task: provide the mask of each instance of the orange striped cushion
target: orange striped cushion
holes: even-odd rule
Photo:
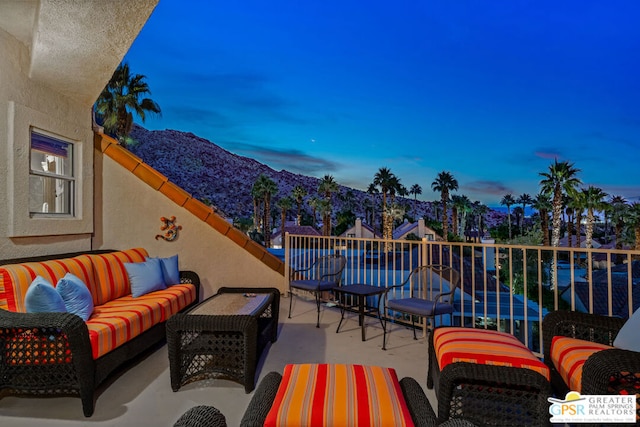
[[[607,345],[568,337],[556,336],[552,339],[551,350],[551,359],[558,372],[568,386],[570,390],[581,392],[582,382],[582,373],[584,364],[589,357],[594,353],[601,350],[613,348]]]
[[[0,308],[11,311],[18,312],[26,312],[24,303],[24,299],[27,289],[36,276],[40,275],[55,286],[60,278],[61,278],[68,272],[74,274],[89,286],[93,281],[93,270],[90,261],[83,257],[71,258],[38,262],[32,262],[19,264],[5,265],[0,267]]]
[[[321,426],[414,426],[394,369],[372,366],[334,364],[303,364],[285,366],[283,377],[271,409],[263,426],[306,426],[310,427]]]
[[[93,265],[95,280],[89,287],[95,306],[101,305],[120,297],[131,294],[129,279],[123,263],[144,262],[148,254],[146,250],[141,248],[136,248],[123,251],[101,254],[82,255],[82,257],[87,257]]]
[[[446,327],[434,329],[434,348],[441,371],[448,363],[461,362],[514,367],[530,369],[539,373],[549,380],[550,376],[548,367],[541,361],[513,335],[497,331],[456,327]]]
[[[135,298],[130,295],[116,299],[95,307],[92,316],[87,322],[93,357],[95,359],[120,346],[160,322],[164,321],[184,308],[195,300],[196,294],[195,286],[191,284],[173,285],[165,290],[157,291]]]

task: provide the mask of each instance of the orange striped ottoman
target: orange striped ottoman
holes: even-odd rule
[[[430,335],[428,379],[427,384],[428,388],[434,388],[438,399],[438,418],[440,422],[453,418],[463,418],[478,424],[497,425],[538,426],[550,424],[547,398],[552,395],[549,380],[550,373],[548,367],[514,336],[506,333],[488,330],[458,327],[441,327],[436,329]]]
[[[398,379],[394,369],[376,366],[337,364],[291,364],[285,366],[282,378],[271,408],[264,422],[264,427],[317,427],[328,426],[335,427],[404,426],[408,427],[414,425]]]

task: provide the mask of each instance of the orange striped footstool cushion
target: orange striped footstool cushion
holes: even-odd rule
[[[614,348],[607,345],[568,337],[556,336],[552,339],[551,350],[551,359],[558,372],[568,386],[570,390],[574,391],[581,392],[582,382],[582,374],[584,363],[594,352]]]
[[[548,367],[541,361],[513,335],[501,332],[489,330],[457,327],[443,327],[434,329],[434,349],[440,370],[450,363],[461,362],[512,367],[524,368],[536,371],[549,380],[550,376]]]
[[[263,426],[311,427],[322,426],[347,426],[351,427],[374,426],[414,426],[394,369],[374,366],[335,364],[301,364],[285,366],[282,380],[270,411]]]

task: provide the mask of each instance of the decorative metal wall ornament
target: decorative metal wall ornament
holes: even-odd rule
[[[165,233],[154,236],[156,240],[161,239],[168,241],[173,241],[178,238],[178,233],[183,227],[175,224],[176,218],[175,216],[171,216],[170,218],[162,217],[160,219],[164,224],[159,228]]]

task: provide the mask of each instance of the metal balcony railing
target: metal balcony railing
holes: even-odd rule
[[[640,304],[640,251],[469,243],[441,242],[424,239],[420,241],[308,236],[287,234],[285,238],[285,283],[288,284],[290,270],[307,268],[320,255],[339,252],[347,257],[343,285],[359,283],[385,287],[402,283],[412,269],[420,265],[443,264],[451,266],[461,273],[461,285],[455,299],[454,324],[503,331],[514,335],[540,356],[542,349],[541,321],[549,311],[564,309],[628,318]],[[396,313],[389,312],[382,314],[395,322],[405,322]],[[435,321],[436,325],[445,324],[450,320],[446,317]],[[426,326],[421,319],[419,325],[426,331]]]

